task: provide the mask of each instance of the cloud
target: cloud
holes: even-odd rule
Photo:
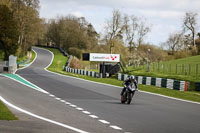
[[[77,17],[83,17],[84,16],[81,12],[77,11],[76,12],[72,12],[71,14]]]
[[[180,11],[164,11],[166,10],[162,11],[158,11],[160,12],[153,10],[139,10],[140,13],[147,17],[150,17],[164,19],[175,19],[183,16],[184,14],[184,12]]]

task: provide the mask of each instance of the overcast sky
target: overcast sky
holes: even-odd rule
[[[104,23],[111,17],[113,9],[119,9],[123,13],[140,17],[145,17],[150,24],[152,25],[152,29],[147,38],[146,37],[146,42],[152,43],[158,46],[162,42],[166,41],[170,33],[175,32],[181,30],[181,27],[185,13],[190,11],[198,13],[198,20],[200,15],[200,0],[40,0],[40,17],[49,19],[54,18],[58,16],[65,16],[69,14],[72,14],[78,17],[85,17],[87,21],[91,23],[95,28],[97,32],[104,33]],[[200,25],[200,20],[199,23]]]

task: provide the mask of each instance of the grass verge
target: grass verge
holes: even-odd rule
[[[30,63],[35,59],[36,55],[36,54],[32,49],[32,56],[29,62],[27,63]]]
[[[32,56],[30,60],[24,64],[23,65],[19,65],[19,68],[22,68],[30,63],[35,59],[36,55],[36,54],[32,49],[31,53],[32,51]],[[22,61],[28,60],[27,59],[27,57],[23,57],[24,60],[20,59]]]
[[[51,71],[57,72],[58,71],[62,71],[64,66],[65,66],[66,63],[68,59],[68,57],[64,56],[58,49],[50,48],[45,48],[47,49],[54,53],[54,59],[52,63],[47,69]]]
[[[14,115],[0,100],[0,120],[17,120],[19,119],[15,116]]]
[[[54,54],[54,59],[51,66],[48,68],[47,69],[54,72],[69,76],[71,76],[83,79],[97,82],[101,83],[112,84],[110,85],[121,86],[122,88],[122,81],[120,81],[114,78],[107,78],[103,79],[99,78],[95,78],[87,76],[70,73],[63,71],[63,65],[66,63],[67,59],[66,57],[62,55],[59,50],[55,49],[48,48],[48,50],[52,51]],[[165,88],[161,88],[154,86],[139,85],[139,90],[150,92],[163,95],[172,97],[187,100],[198,102],[200,102],[200,93],[198,92],[192,91],[184,92],[173,90],[172,90]]]
[[[142,76],[156,77],[165,78],[171,79],[182,80],[196,82],[200,82],[199,76],[195,77],[197,76],[189,75],[181,75],[167,73],[169,74],[166,73],[152,72],[146,72],[146,70],[138,70],[132,69],[132,71],[128,73],[129,75]]]

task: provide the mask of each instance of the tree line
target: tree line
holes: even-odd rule
[[[115,10],[112,12],[112,16],[105,24],[105,33],[102,35],[97,33],[91,24],[83,17],[78,18],[72,15],[70,15],[63,17],[57,17],[57,19],[52,19],[47,22],[45,27],[46,31],[45,35],[46,39],[40,42],[44,43],[46,41],[48,45],[54,46],[62,48],[70,54],[74,55],[81,60],[81,53],[85,52],[108,53],[116,53],[121,54],[122,60],[125,65],[132,57],[132,53],[135,53],[134,49],[140,47],[143,48],[144,40],[146,36],[150,31],[151,27],[150,24],[147,24],[145,19],[137,17],[133,15],[129,16],[126,14],[122,14],[119,10]]]
[[[168,38],[167,41],[162,44],[168,51],[169,54],[171,55],[175,55],[179,54],[177,58],[180,58],[181,56],[180,54],[182,53],[182,57],[184,55],[190,54],[191,55],[195,55],[200,54],[200,32],[198,32],[198,18],[197,20],[198,15],[197,13],[191,12],[186,12],[184,17],[182,21],[182,30],[179,31],[174,33],[171,33]],[[187,53],[186,52],[187,50]]]
[[[145,42],[145,40],[151,30],[152,26],[148,23],[146,19],[133,15],[122,14],[119,10],[113,10],[112,15],[105,23],[104,32],[103,34],[97,33],[92,24],[87,21],[84,17],[76,17],[72,15],[60,16],[54,19],[47,20],[39,18],[39,0],[0,0],[0,53],[1,51],[0,57],[3,53],[4,60],[7,60],[9,55],[12,54],[19,56],[24,56],[33,45],[43,45],[59,47],[63,49],[68,53],[76,56],[78,60],[81,60],[82,53],[114,53],[121,54],[121,60],[123,64],[145,64],[149,62],[157,62],[170,59],[178,53],[183,52],[187,49],[196,54],[200,53],[200,32],[199,34],[199,38],[197,38],[197,14],[190,12],[186,13],[182,25],[183,30],[176,33],[170,34],[168,40],[160,47]]]
[[[0,0],[0,51],[2,55],[3,53],[4,59],[4,60],[8,60],[8,56],[12,54],[15,55],[20,56],[24,56],[27,52],[27,51],[31,49],[31,46],[35,44],[38,39],[37,39],[41,34],[41,32],[40,32],[43,28],[43,20],[39,18],[39,0]]]

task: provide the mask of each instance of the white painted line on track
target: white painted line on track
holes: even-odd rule
[[[54,98],[57,100],[62,100],[59,98]]]
[[[101,123],[105,124],[109,124],[111,123],[105,120],[99,120]]]
[[[200,105],[200,102],[194,102],[186,100],[176,98],[163,95],[159,94],[157,94],[149,92],[143,91],[138,91],[141,92],[153,95],[162,97],[175,100],[189,103],[198,104]]]
[[[77,106],[72,104],[70,105],[69,106],[76,108]]]
[[[51,95],[48,96],[55,97],[55,95],[53,95],[51,94]]]
[[[18,76],[27,82],[34,85],[35,86],[39,89],[37,89],[27,84],[26,84],[20,81],[15,79],[8,76],[7,75],[2,75],[3,76],[13,80],[19,83],[29,87],[35,90],[42,92],[42,93],[49,94],[48,92],[33,84],[33,83],[30,82],[20,76],[18,74],[14,74]],[[1,74],[0,74],[1,75]]]
[[[39,89],[39,91],[43,92],[44,93],[48,94],[50,93],[46,91],[34,84],[24,78],[17,74],[15,74],[27,82],[33,85]]]
[[[52,63],[54,59],[54,55],[53,52],[51,52],[51,51],[46,49],[40,48],[41,49],[42,49],[51,53],[52,56],[52,58],[49,65],[48,65],[43,69],[47,71],[49,71],[47,69]]]
[[[65,104],[70,105],[72,103],[66,102],[65,103]]]
[[[63,100],[59,100],[64,103],[67,101]]]
[[[81,111],[85,114],[89,114],[87,115],[91,114],[91,113],[87,111]]]
[[[85,110],[82,108],[75,108],[80,111]]]
[[[57,122],[53,120],[51,120],[47,118],[42,117],[38,115],[32,113],[22,109],[12,104],[7,101],[2,97],[0,95],[0,100],[7,105],[19,111],[29,115],[36,118],[46,121],[50,123],[52,123],[59,126],[69,129],[75,131],[79,133],[89,133],[87,132],[77,128],[75,128],[71,126],[61,123]]]
[[[88,115],[91,117],[95,119],[98,119],[100,117],[93,115]]]
[[[123,129],[119,127],[114,125],[111,125],[110,127],[117,130],[121,130]]]

